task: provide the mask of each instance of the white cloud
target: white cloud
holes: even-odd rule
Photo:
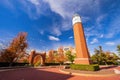
[[[60,39],[56,37],[52,36],[48,36],[49,40],[58,41],[60,41]]]
[[[106,14],[102,14],[96,18],[96,23],[97,29],[101,29],[99,30],[103,29],[102,24],[103,19],[104,20],[107,15]]]
[[[43,32],[45,31],[41,30],[38,32],[42,35],[45,33]]]
[[[90,38],[88,37],[92,36],[97,36],[98,34],[98,32],[94,30],[95,28],[95,26],[88,26],[90,27],[86,27],[84,28],[86,37]]]
[[[57,36],[60,36],[62,34],[59,28],[60,27],[54,27],[54,25],[51,32],[50,30],[51,33]]]
[[[103,38],[104,36],[102,31],[100,31],[104,29],[103,28],[102,24],[103,26],[102,22],[106,16],[106,14],[102,14],[102,15],[97,16],[95,20],[95,24],[91,26],[86,26],[85,29],[85,33],[87,34],[85,34],[88,38],[92,36],[94,36],[98,38]],[[89,19],[88,20],[89,22]]]
[[[96,20],[97,23],[99,24],[106,16],[106,14],[101,14],[103,15],[98,16]]]
[[[14,13],[16,11],[17,13],[17,10],[21,10],[22,11],[28,15],[30,19],[39,19],[41,15],[44,15],[48,13],[45,13],[48,8],[48,5],[41,0],[16,0],[16,3],[20,6],[16,7],[15,3],[9,0],[6,1],[10,2],[13,7],[14,9],[15,7],[14,11],[15,9]],[[8,5],[8,7],[9,7],[9,6]]]
[[[31,19],[38,19],[42,13],[42,11],[43,9],[41,9],[41,5],[40,5],[40,2],[38,0],[28,0],[26,1],[26,0],[20,0],[19,3],[22,7],[20,7],[21,10],[24,11]],[[28,2],[29,1],[29,2]]]
[[[93,12],[97,12],[99,9],[98,10],[99,2],[100,1],[88,0],[78,0],[80,1],[76,0],[43,0],[48,3],[49,3],[51,10],[61,15],[63,18],[68,17],[72,17],[73,14],[79,11],[80,12],[82,13],[87,10],[91,10],[92,14]],[[86,5],[89,6],[91,7],[85,7]]]
[[[104,36],[107,38],[112,38],[114,36],[114,32],[109,33],[109,32]]]
[[[101,33],[100,38],[103,38],[105,36],[102,34]]]
[[[90,17],[86,17],[84,16],[83,15],[82,20],[83,23],[89,21],[90,19]]]
[[[92,36],[98,36],[99,34],[96,29],[96,31],[94,30],[90,30],[92,31],[85,31],[86,38],[87,36],[88,38]]]
[[[64,6],[65,6],[64,3],[66,2],[64,0],[60,1],[62,0],[43,0],[48,3],[49,3],[51,10],[59,14],[63,17],[67,16],[67,11],[66,13],[63,7]],[[63,6],[62,6],[62,5],[63,5]]]
[[[72,39],[73,37],[74,36],[70,36],[69,39]]]
[[[74,14],[79,12],[79,13],[82,18],[83,23],[89,21],[91,19],[90,16],[95,15],[92,13],[95,13],[96,16],[97,12],[98,14],[100,9],[99,5],[99,1],[89,0],[78,0],[80,1],[76,0],[44,0],[44,2],[49,4],[51,10],[56,13],[60,15],[63,19],[61,23],[61,25],[59,29],[61,29],[58,31],[66,31],[71,29],[72,27],[72,17]],[[88,12],[89,10],[89,14]],[[90,7],[87,7],[88,6]],[[85,15],[82,15],[83,14]]]
[[[24,12],[28,14],[28,16],[32,19],[38,19],[41,15],[45,15],[48,14],[44,12],[49,9],[50,6],[50,9],[54,12],[58,14],[62,17],[63,17],[63,19],[61,23],[59,24],[60,26],[58,28],[54,27],[52,34],[56,34],[56,36],[57,36],[61,35],[61,31],[65,31],[71,29],[72,27],[71,23],[72,24],[71,20],[72,22],[72,17],[75,13],[79,12],[80,15],[81,13],[82,21],[85,22],[91,19],[90,16],[95,14],[93,14],[93,13],[97,14],[99,11],[99,1],[89,0],[79,0],[81,1],[75,0],[20,0],[19,3],[20,3],[22,7],[19,8],[24,11]],[[86,5],[88,6],[90,7],[86,7]],[[90,11],[89,12],[89,13],[86,12]],[[84,16],[82,15],[83,13],[84,15]]]
[[[36,5],[40,5],[40,4],[39,0],[27,0],[29,1],[35,5],[38,6]]]
[[[94,44],[99,42],[97,38],[94,38],[90,43],[90,44]]]
[[[106,42],[105,44],[109,46],[112,46],[116,44],[113,42]]]

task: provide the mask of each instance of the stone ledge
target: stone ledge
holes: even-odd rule
[[[115,71],[108,71],[110,70],[106,71],[108,70],[104,71],[94,71],[96,72],[92,71],[81,71],[68,69],[60,69],[59,71],[66,74],[73,75],[85,76],[98,77],[107,77],[114,76],[118,75],[113,72]]]

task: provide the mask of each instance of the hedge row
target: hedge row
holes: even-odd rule
[[[96,71],[100,69],[99,66],[100,65],[95,64],[91,65],[87,65],[77,64],[72,64],[71,63],[70,68],[75,70],[79,70],[92,71]]]
[[[28,63],[11,63],[13,64],[5,62],[0,62],[0,67],[4,67],[15,66],[25,66],[30,64]]]
[[[45,66],[49,66],[60,65],[60,63],[45,63]]]

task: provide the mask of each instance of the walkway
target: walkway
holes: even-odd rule
[[[76,76],[71,75],[62,73],[59,71],[59,68],[53,68],[48,67],[44,68],[26,68],[13,70],[5,71],[0,72],[0,80],[120,80],[120,76],[119,75],[115,76],[107,77],[94,77]]]

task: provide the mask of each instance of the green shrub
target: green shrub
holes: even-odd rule
[[[100,69],[99,67],[100,66],[96,64],[92,65],[88,65],[76,64],[72,64],[71,63],[70,68],[75,70],[79,70],[92,71],[96,71]]]
[[[37,61],[34,65],[34,67],[36,67],[40,66],[41,62],[40,64],[40,61]]]

